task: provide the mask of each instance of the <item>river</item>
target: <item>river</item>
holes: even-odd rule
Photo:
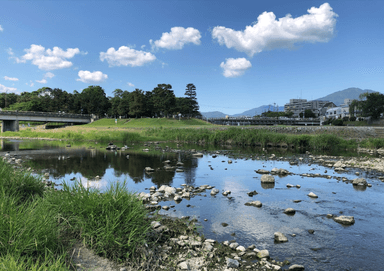
[[[95,187],[103,191],[112,183],[126,181],[128,189],[135,192],[149,192],[148,188],[154,186],[159,187],[164,184],[179,188],[183,184],[198,186],[206,184],[219,189],[221,193],[211,197],[209,190],[188,200],[184,199],[179,203],[164,201],[161,205],[176,206],[167,211],[161,209],[160,213],[175,217],[188,216],[197,218],[200,232],[207,238],[211,238],[218,241],[233,240],[245,247],[254,244],[256,248],[269,250],[271,257],[279,261],[288,260],[292,263],[305,265],[305,270],[380,270],[382,266],[381,257],[384,253],[384,232],[382,228],[384,221],[384,203],[383,199],[384,185],[378,178],[378,173],[352,169],[338,174],[331,168],[309,163],[306,155],[284,151],[268,150],[268,154],[263,153],[261,149],[234,148],[229,150],[223,147],[211,148],[200,158],[194,158],[188,152],[180,151],[194,148],[201,151],[207,147],[191,146],[176,146],[176,144],[164,144],[144,146],[140,144],[133,145],[126,151],[105,151],[105,146],[93,145],[66,147],[62,144],[45,142],[11,140],[2,142],[0,156],[8,152],[19,157],[29,166],[39,172],[50,172],[50,180],[58,184],[66,183],[72,186],[74,178],[86,186]],[[284,168],[293,174],[283,177],[275,176],[275,185],[263,185],[260,181],[261,175],[254,171],[260,169],[270,170],[273,168]],[[351,184],[344,183],[337,177],[345,177],[350,180],[356,178],[356,171],[373,186],[362,189],[358,189]],[[325,216],[328,214],[354,216],[356,224],[349,226],[344,226]],[[165,160],[170,160],[172,166],[181,161],[183,172],[163,170]],[[274,234],[277,230],[288,237],[287,243],[274,243]],[[260,208],[243,205],[250,200],[259,200],[264,205]],[[282,212],[289,207],[295,208],[296,212],[292,217]],[[304,177],[304,173],[327,175],[332,177]],[[145,172],[145,167],[151,167],[158,170],[150,174]],[[246,193],[255,190],[259,193],[250,198]],[[319,196],[315,199],[307,196],[310,191]],[[298,165],[289,165],[291,159],[299,161]],[[231,190],[229,197],[223,196],[221,192]],[[300,185],[300,188],[288,188],[287,184]],[[272,153],[276,154],[276,159],[269,159]],[[225,227],[221,226],[223,222],[229,225]],[[231,155],[240,151],[241,155]],[[302,200],[295,204],[293,200]],[[142,152],[147,147],[149,152]],[[97,175],[101,180],[94,180]]]

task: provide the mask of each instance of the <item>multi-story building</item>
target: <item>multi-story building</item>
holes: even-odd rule
[[[316,100],[308,101],[305,99],[290,99],[290,103],[284,105],[284,109],[285,113],[290,111],[294,113],[293,115],[294,117],[298,117],[301,112],[302,114],[305,110],[309,109],[318,116],[320,115],[320,111],[323,106],[328,103],[330,102],[328,101],[322,101]]]

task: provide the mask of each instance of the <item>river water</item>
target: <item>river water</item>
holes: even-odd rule
[[[261,149],[241,149],[223,150],[223,147],[213,148],[201,158],[193,158],[188,153],[164,151],[166,145],[138,146],[133,146],[127,151],[108,151],[98,145],[69,147],[55,143],[12,140],[2,142],[0,156],[8,151],[12,155],[16,155],[39,172],[50,172],[50,180],[58,184],[65,182],[71,185],[74,178],[86,186],[95,187],[103,191],[112,183],[126,181],[128,189],[135,192],[149,192],[148,188],[152,186],[159,187],[164,184],[180,188],[182,184],[197,186],[207,184],[213,186],[221,191],[217,196],[211,196],[209,190],[188,200],[184,199],[178,204],[172,201],[159,202],[163,205],[176,205],[167,211],[161,209],[160,213],[175,217],[188,216],[197,218],[200,230],[207,237],[218,241],[233,240],[246,247],[253,244],[259,249],[268,249],[272,258],[280,261],[288,260],[292,263],[305,265],[305,270],[381,270],[384,265],[380,257],[384,254],[384,212],[384,184],[378,178],[380,174],[353,169],[342,173],[337,173],[332,169],[303,161],[293,166],[283,159],[273,160],[266,158],[275,152],[277,157],[299,157],[299,154],[269,150],[269,155],[260,156]],[[283,177],[275,176],[275,185],[263,186],[260,181],[261,175],[254,171],[258,169],[270,170],[275,167],[286,169],[294,174]],[[364,177],[372,186],[365,189],[357,189],[352,186],[336,179],[336,177],[356,178],[355,171],[360,171],[360,177]],[[344,226],[326,217],[327,214],[341,214],[355,217],[355,225]],[[182,161],[184,172],[167,171],[162,169],[166,160],[170,160],[172,165]],[[274,234],[277,230],[288,236],[288,243],[274,243]],[[323,174],[326,170],[331,179],[323,177],[312,178],[299,176],[304,173]],[[259,200],[264,205],[260,208],[243,205],[250,200]],[[167,144],[174,149],[203,149],[197,146],[179,146]],[[289,207],[295,208],[296,212],[292,217],[282,212]],[[151,174],[145,173],[144,167],[162,168]],[[230,199],[222,195],[221,192],[231,190]],[[251,198],[246,193],[255,190],[259,193]],[[313,191],[319,198],[313,199],[306,195]],[[287,188],[287,184],[300,185],[302,188]],[[231,156],[231,153],[239,151],[245,155]],[[150,148],[149,152],[140,152],[144,148]],[[98,174],[101,180],[94,180]],[[302,200],[294,204],[293,200]],[[314,230],[313,235],[307,230]],[[223,221],[228,227],[222,226]],[[215,151],[221,151],[216,156]]]

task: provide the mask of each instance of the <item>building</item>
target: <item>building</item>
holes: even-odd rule
[[[292,117],[297,117],[306,110],[308,109],[318,116],[322,115],[321,114],[321,109],[330,101],[322,101],[316,100],[308,101],[305,99],[290,99],[290,103],[284,105],[284,109],[285,113],[290,111],[294,113]]]
[[[338,107],[328,108],[325,113],[325,117],[329,119],[329,118],[333,118],[337,119],[339,118],[350,117],[349,110],[349,105],[351,104],[352,100],[353,99],[344,99],[344,103],[342,104]]]

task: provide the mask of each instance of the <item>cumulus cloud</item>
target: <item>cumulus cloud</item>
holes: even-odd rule
[[[6,76],[4,76],[5,81],[6,80],[13,81],[19,81],[19,79],[18,78],[14,78]]]
[[[149,40],[153,48],[163,48],[173,50],[179,50],[183,48],[186,43],[192,43],[196,45],[200,45],[201,41],[200,40],[201,36],[200,31],[196,29],[191,27],[186,28],[180,27],[172,27],[171,32],[167,33],[163,33],[160,39],[155,41]]]
[[[52,74],[54,73],[48,72],[43,76],[46,78],[50,78],[50,79],[54,77],[56,75]]]
[[[246,70],[252,67],[251,62],[244,58],[236,58],[238,59],[231,58],[227,58],[225,64],[223,61],[220,65],[220,67],[224,69],[223,74],[226,77],[237,77],[243,75]]]
[[[133,84],[129,82],[126,84],[130,87],[134,87],[134,84]]]
[[[47,82],[47,80],[45,79],[41,79],[43,80],[34,80],[37,82],[42,84],[46,84]]]
[[[0,92],[3,93],[13,92],[17,91],[17,88],[7,87],[1,84],[0,85]]]
[[[102,61],[106,60],[110,67],[115,66],[129,66],[133,67],[137,66],[141,66],[156,59],[156,56],[148,52],[136,50],[126,46],[121,46],[117,51],[112,47],[107,50],[107,52],[100,52],[100,60]]]
[[[104,74],[100,71],[91,72],[89,71],[80,70],[77,75],[81,78],[76,79],[76,81],[80,81],[86,83],[100,83],[107,79],[109,77],[105,74]]]
[[[229,48],[233,48],[241,52],[244,52],[252,57],[254,54],[262,52],[264,50],[270,50],[278,48],[293,48],[296,43],[307,42],[315,43],[316,42],[328,42],[333,36],[338,15],[334,12],[328,3],[324,3],[319,8],[313,7],[307,10],[308,14],[303,15],[299,17],[294,18],[289,14],[284,17],[277,20],[274,12],[264,12],[258,17],[257,22],[252,25],[246,27],[244,31],[238,31],[222,26],[215,27],[212,31],[212,35],[213,39],[217,39],[220,45],[225,45]]]
[[[80,53],[80,50],[77,48],[69,48],[65,51],[59,47],[55,47],[52,49],[48,49],[46,50],[43,46],[39,45],[32,44],[30,48],[23,50],[27,53],[19,58],[15,57],[17,63],[24,63],[29,60],[41,70],[53,70],[57,69],[68,68],[72,66],[72,62],[68,61],[67,59],[73,58],[75,55]]]

